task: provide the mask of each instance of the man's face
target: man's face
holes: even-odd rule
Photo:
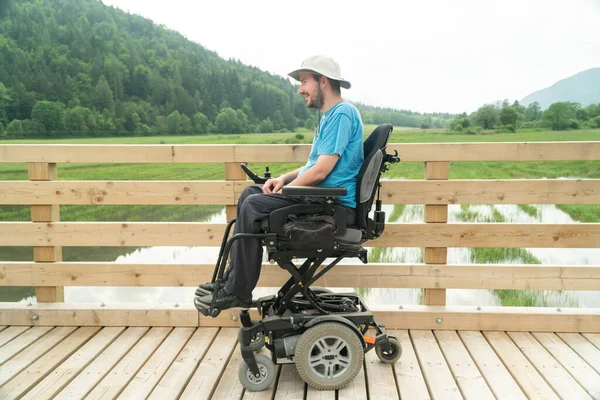
[[[320,108],[323,103],[323,97],[321,93],[320,103],[318,97],[318,88],[319,82],[313,78],[315,77],[311,73],[301,72],[300,75],[300,88],[298,89],[298,93],[303,96],[306,104],[308,108]]]

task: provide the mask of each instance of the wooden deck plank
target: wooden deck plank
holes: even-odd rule
[[[506,332],[521,351],[559,396],[563,398],[584,399],[591,399],[587,393],[544,348],[530,333],[518,332]]]
[[[136,399],[145,398],[150,394],[171,365],[179,353],[189,340],[195,330],[194,328],[175,328],[150,358],[139,371],[123,391],[119,397],[121,399]]]
[[[56,395],[55,400],[60,399],[82,399],[97,385],[126,354],[142,337],[148,330],[148,328],[142,327],[130,327],[124,332],[104,351],[76,377],[61,391]]]
[[[58,327],[39,339],[23,351],[16,357],[13,358],[4,364],[0,370],[0,387],[37,360],[38,358],[42,357],[76,329],[76,327]]]
[[[435,330],[434,334],[450,369],[459,387],[463,396],[467,399],[491,399],[495,399],[494,395],[462,342],[456,332],[452,330]]]
[[[573,377],[592,397],[596,399],[600,398],[600,375],[596,372],[554,333],[533,333],[533,335],[542,345],[545,349],[549,351],[552,355]]]
[[[0,346],[2,346],[14,339],[30,328],[29,326],[11,326],[6,329],[5,329],[0,332]]]
[[[112,399],[116,398],[137,373],[140,369],[174,329],[170,327],[154,327],[147,332],[144,336],[119,362],[100,382],[85,398],[91,400],[106,399]]]
[[[593,344],[599,349],[600,349],[600,333],[582,333],[583,336],[589,341]]]
[[[306,387],[306,400],[335,400],[336,398],[336,391],[334,390],[319,390],[315,389],[308,385]]]
[[[359,373],[352,382],[351,382],[345,387],[339,390],[338,391],[338,400],[346,399],[367,400],[367,388],[366,371],[366,367],[363,362],[363,367]]]
[[[391,364],[382,363],[376,355],[375,349],[374,349],[365,354],[366,377],[368,383],[369,399],[399,399],[398,389],[396,385],[393,368]]]
[[[239,329],[233,328],[222,328],[208,350],[184,391],[180,399],[182,400],[191,399],[202,399],[211,397],[238,341],[238,333]]]
[[[557,333],[558,336],[574,351],[582,358],[598,373],[600,373],[600,350],[578,333]]]
[[[495,396],[499,399],[522,400],[526,400],[527,398],[521,389],[487,341],[479,331],[457,331],[461,339],[485,380]]]
[[[219,328],[198,328],[191,338],[154,389],[148,399],[159,400],[178,399],[192,375],[205,355],[216,336],[219,331]]]
[[[214,393],[213,392],[212,400],[224,400],[239,399],[243,396],[244,388],[239,381],[238,374],[238,369],[242,359],[241,352],[239,344],[237,344],[233,351],[232,355]]]
[[[97,327],[81,327],[74,332],[51,350],[12,379],[4,386],[0,390],[0,398],[8,400],[18,398],[22,396],[60,364],[74,353],[101,329]]]
[[[103,351],[124,331],[125,327],[105,327],[67,359],[55,368],[41,381],[22,397],[22,399],[48,399],[52,398],[68,384],[99,354]]]
[[[409,334],[415,347],[417,358],[419,361],[429,391],[434,399],[462,399],[462,396],[438,345],[431,331],[429,330],[410,330]]]
[[[44,335],[50,331],[53,327],[34,327],[28,330],[0,348],[0,366],[37,340]]]
[[[429,393],[408,332],[407,330],[388,331],[388,333],[395,336],[400,340],[402,347],[402,354],[400,359],[394,366],[399,393],[402,400],[430,399],[431,398]]]
[[[506,334],[505,332],[484,332],[484,335],[519,385],[529,399],[540,399],[545,400],[558,398],[552,389],[529,361]]]
[[[281,371],[274,399],[277,400],[303,400],[304,398],[305,388],[306,384],[299,375],[294,364],[286,364],[281,366]]]

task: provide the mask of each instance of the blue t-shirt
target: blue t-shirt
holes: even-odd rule
[[[300,176],[310,168],[315,165],[319,156],[338,154],[339,158],[334,168],[324,180],[316,185],[326,187],[346,187],[347,195],[337,198],[341,203],[352,208],[356,208],[356,186],[357,174],[364,161],[363,146],[363,125],[359,111],[350,103],[342,101],[323,114],[316,134],[313,140],[310,156],[306,164],[297,175]]]

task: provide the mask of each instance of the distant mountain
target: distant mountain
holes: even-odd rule
[[[529,104],[537,101],[543,110],[547,108],[553,103],[558,102],[578,102],[584,107],[591,104],[600,103],[600,68],[593,68],[578,73],[568,78],[562,79],[550,87],[534,92],[523,98],[520,103],[525,106]]]

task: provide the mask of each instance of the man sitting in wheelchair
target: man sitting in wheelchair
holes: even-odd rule
[[[310,287],[345,257],[356,258],[367,264],[367,252],[361,244],[381,236],[385,226],[385,214],[381,209],[379,178],[389,163],[399,162],[399,157],[385,152],[392,125],[379,125],[363,144],[363,131],[361,118],[356,108],[342,99],[339,87],[350,88],[350,83],[341,78],[338,65],[328,57],[314,56],[304,61],[301,68],[289,74],[300,82],[299,93],[304,96],[307,106],[323,112],[313,142],[309,159],[305,166],[275,179],[259,178],[242,164],[242,168],[258,184],[245,189],[239,199],[236,217],[228,222],[211,282],[199,286],[193,303],[204,316],[217,317],[222,310],[239,306],[241,327],[238,338],[243,360],[239,365],[238,376],[243,386],[250,391],[266,390],[275,380],[275,364],[294,362],[301,378],[313,388],[325,390],[340,389],[353,380],[362,367],[365,353],[374,349],[382,363],[395,363],[402,353],[400,340],[389,335],[356,293],[332,293],[326,289]],[[275,295],[265,296],[253,301],[252,292],[259,278],[262,259],[262,246],[266,247],[270,261],[288,271],[291,276]],[[252,320],[247,309],[255,305],[261,315],[261,320]],[[263,354],[254,354],[265,345],[271,353],[270,358]],[[378,198],[372,218],[370,213],[376,194]],[[306,259],[299,267],[292,261]],[[228,238],[233,223],[235,227],[234,235]],[[327,258],[335,260],[321,268]],[[229,256],[230,268],[224,271]]]
[[[263,222],[272,212],[289,206],[301,204],[324,204],[327,198],[313,196],[301,197],[282,195],[282,187],[314,187],[345,188],[345,194],[333,199],[334,204],[344,209],[346,213],[346,225],[351,226],[356,224],[356,206],[357,176],[364,162],[363,145],[363,125],[359,111],[351,104],[343,100],[340,88],[350,89],[351,83],[341,78],[339,65],[333,60],[324,56],[314,56],[305,60],[300,68],[288,74],[300,82],[298,93],[304,97],[307,107],[319,109],[323,114],[319,122],[308,160],[305,166],[274,179],[269,179],[261,186],[256,185],[247,187],[239,197],[234,235],[239,233],[256,234],[263,232]],[[211,306],[218,311],[234,307],[250,308],[252,299],[252,292],[259,278],[262,259],[262,244],[259,238],[246,237],[232,243],[230,253],[230,267],[225,271],[218,292],[214,293],[215,283],[202,284],[197,290],[196,307]]]

